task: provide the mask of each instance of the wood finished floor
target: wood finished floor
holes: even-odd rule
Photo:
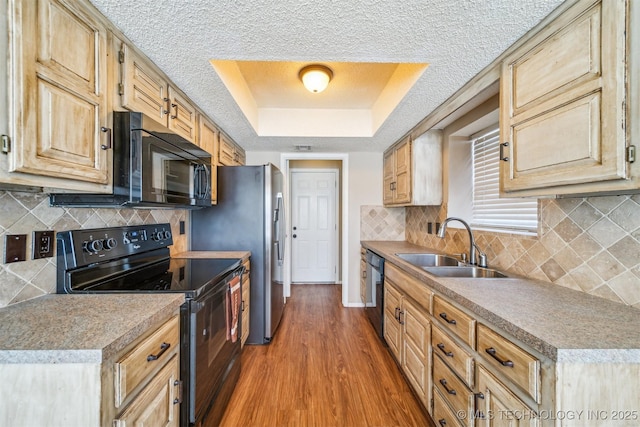
[[[388,351],[376,336],[361,308],[343,308],[341,304],[341,287],[337,285],[293,285],[280,326],[271,344],[264,346],[246,345],[242,355],[242,373],[220,425],[224,427],[274,426],[316,426],[320,427],[341,426],[355,427],[366,426],[434,426],[413,395]]]

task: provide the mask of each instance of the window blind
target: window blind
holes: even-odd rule
[[[473,190],[472,225],[477,228],[487,228],[508,231],[520,231],[535,232],[537,228],[537,209],[538,203],[537,199],[515,198],[499,198],[499,130],[497,124],[477,134],[471,136],[473,163]]]

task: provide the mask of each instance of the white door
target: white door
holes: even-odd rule
[[[291,222],[292,250],[291,254],[292,262],[292,283],[335,283],[337,274],[337,230],[336,217],[337,171],[318,171],[306,170],[304,171],[292,171],[291,175],[292,217]]]

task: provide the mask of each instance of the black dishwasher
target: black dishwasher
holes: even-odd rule
[[[365,256],[366,258],[366,288],[365,293],[366,297],[365,306],[365,311],[378,336],[384,343],[383,334],[384,290],[384,258],[372,251],[366,250]]]

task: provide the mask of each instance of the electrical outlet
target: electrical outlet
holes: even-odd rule
[[[180,235],[184,235],[185,233],[185,221],[179,221],[179,233]]]
[[[441,223],[437,222],[435,224],[435,233],[438,234],[440,230]]]
[[[5,264],[27,260],[26,258],[27,234],[17,234],[15,235],[5,235],[5,253],[4,262]]]
[[[427,230],[428,234],[433,234],[433,224],[432,222],[428,222],[427,225]]]
[[[55,236],[55,232],[50,230],[44,231],[34,231],[32,238],[32,259],[37,259],[49,257],[53,257],[54,253]]]

